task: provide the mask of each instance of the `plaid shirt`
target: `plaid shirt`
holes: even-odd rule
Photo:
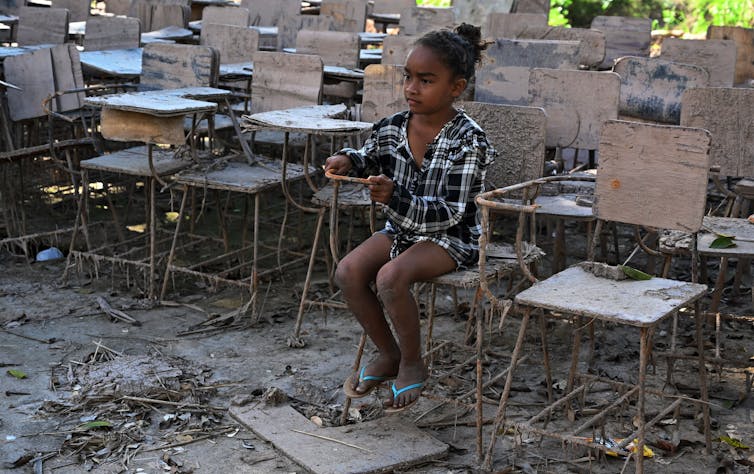
[[[391,250],[392,259],[416,242],[431,241],[443,247],[460,267],[475,263],[478,257],[478,240],[481,230],[480,219],[474,199],[483,189],[485,170],[497,153],[487,141],[484,131],[461,110],[447,123],[428,146],[421,168],[417,167],[408,145],[407,128],[410,112],[405,111],[384,119],[375,125],[371,135],[359,151],[348,147],[339,152],[350,157],[356,174],[384,174],[394,182],[394,191],[390,202],[384,207],[388,219],[385,230],[395,236]]]

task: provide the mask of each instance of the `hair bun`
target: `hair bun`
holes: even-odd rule
[[[482,40],[481,28],[477,26],[466,23],[462,23],[455,28],[455,33],[468,42],[471,46],[474,53],[474,62],[476,63],[480,62],[482,55],[481,53],[487,48],[487,43]]]

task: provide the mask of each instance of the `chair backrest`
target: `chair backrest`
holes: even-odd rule
[[[108,0],[105,5],[105,11],[109,14],[120,16],[127,16],[129,13],[131,2],[131,0]]]
[[[517,37],[519,39],[536,39],[545,40],[578,41],[580,45],[579,48],[579,62],[581,66],[589,68],[597,68],[604,60],[606,52],[606,45],[605,34],[599,30],[595,30],[582,28],[571,28],[546,26],[542,27],[532,26],[521,31]]]
[[[599,148],[600,152],[595,191],[594,215],[600,219],[665,229],[695,232],[700,229],[704,215],[708,180],[710,133],[704,129],[621,121],[609,121],[603,126]]]
[[[399,23],[399,34],[404,35],[422,35],[430,31],[445,28],[452,28],[456,22],[456,14],[454,9],[450,8],[422,7],[415,6],[402,10]]]
[[[323,63],[329,66],[338,66],[348,68],[357,68],[359,64],[360,45],[360,41],[358,33],[335,31],[319,31],[303,30],[298,33],[296,43],[296,52],[306,54],[318,54],[322,59]]]
[[[750,115],[754,109],[754,89],[744,88],[695,88],[687,90],[683,93],[680,124],[684,126],[703,128],[711,132],[710,164],[720,166],[720,174],[724,176],[737,177],[749,177],[754,176],[754,127]]]
[[[546,142],[548,147],[572,148],[593,150],[598,148],[601,127],[606,121],[617,118],[620,89],[620,77],[616,74],[608,72],[565,70],[543,69],[533,69],[529,81],[529,92],[531,96],[531,105],[543,108],[547,114],[547,125]]]
[[[483,29],[483,35],[488,38],[507,38],[512,39],[519,38],[521,34],[529,28],[542,28],[547,26],[548,19],[547,15],[534,13],[514,13],[492,12],[488,14],[486,22]]]
[[[456,105],[464,110],[485,131],[488,141],[494,146],[498,153],[494,163],[486,170],[486,189],[493,189],[508,186],[542,177],[545,158],[545,134],[547,118],[543,109],[538,107],[517,106],[479,102],[458,102]]]
[[[89,51],[138,48],[140,44],[141,27],[140,22],[137,18],[111,16],[94,16],[87,20],[86,29],[86,34],[84,38],[84,50]]]
[[[25,4],[25,1],[21,0],[0,0],[0,14],[11,15],[17,16],[19,8]]]
[[[404,65],[408,55],[418,37],[402,35],[388,35],[383,39],[381,63],[384,64],[393,64]]]
[[[592,21],[590,28],[601,31],[605,34],[606,46],[606,52],[604,62],[599,66],[603,68],[611,68],[617,59],[624,56],[648,56],[651,42],[651,19],[630,17],[612,16],[596,16]]]
[[[202,25],[209,23],[222,24],[247,27],[250,23],[250,13],[248,8],[228,6],[207,6],[202,11]]]
[[[320,8],[320,16],[330,18],[333,31],[352,32],[363,32],[366,24],[367,6],[368,0],[322,0]]]
[[[69,11],[65,9],[55,8],[21,7],[19,10],[19,17],[17,39],[19,45],[56,44],[61,44],[66,42],[68,35],[69,15]]]
[[[257,51],[254,55],[254,74],[251,97],[251,113],[279,110],[301,106],[316,105],[321,103],[323,82],[323,64],[321,59],[318,55],[291,54],[276,52]]]
[[[69,9],[69,21],[74,22],[85,21],[89,18],[91,11],[91,0],[51,0],[51,7],[56,8]]]
[[[220,53],[220,64],[228,64],[248,62],[252,61],[253,53],[259,49],[259,32],[246,26],[236,26],[225,24],[206,23],[203,19],[202,24],[202,30],[200,38],[201,45],[213,48]]]
[[[190,16],[190,6],[178,4],[157,3],[151,0],[136,0],[131,3],[128,16],[138,18],[142,26],[142,31],[147,32],[159,30],[169,26],[175,26],[183,28],[187,27]]]
[[[6,58],[3,65],[5,78],[9,83],[23,84],[23,90],[8,89],[7,96],[10,119],[16,121],[42,117],[46,115],[42,106],[45,99],[57,91],[81,89],[84,85],[78,51],[72,43],[35,50],[26,54]],[[85,97],[84,92],[62,95],[51,103],[52,109],[59,112],[66,112],[81,108]]]
[[[665,38],[662,43],[660,59],[695,65],[705,68],[709,74],[709,86],[714,87],[730,87],[734,84],[736,64],[737,47],[735,41],[731,40],[687,40],[676,38]]]
[[[550,10],[550,0],[516,0],[512,2],[512,12],[517,13],[535,13],[548,15]]]
[[[734,84],[743,84],[748,80],[754,78],[754,66],[751,59],[754,55],[754,29],[750,28],[727,26],[709,26],[707,33],[707,39],[732,40],[736,42],[736,62]]]
[[[535,68],[566,69],[579,69],[579,42],[570,41],[525,40],[497,39],[487,48],[485,61],[477,70],[474,100],[483,102],[504,103],[515,105],[529,105],[530,101],[528,87],[530,71]]]
[[[301,24],[301,4],[300,0],[278,0],[274,1],[252,0],[242,0],[241,6],[248,9],[250,13],[250,20],[249,24],[255,26],[278,26],[278,31],[277,48],[281,49],[295,46],[295,40]]]
[[[375,123],[381,119],[403,110],[407,108],[403,91],[403,66],[394,65],[371,64],[364,69],[364,89],[361,108],[360,121]]]
[[[375,0],[372,13],[377,14],[400,14],[403,9],[417,5],[416,4],[416,0]]]
[[[213,87],[217,85],[219,70],[219,53],[214,49],[207,46],[175,44],[152,43],[144,46],[142,57],[142,74],[140,80],[140,88],[145,90],[182,88],[187,87],[200,87],[204,86]]]
[[[707,86],[709,82],[709,74],[704,68],[689,64],[677,63],[656,58],[634,57],[622,57],[617,61],[613,70],[621,77],[621,91],[619,107],[619,112],[622,116],[663,123],[677,124],[680,122],[681,98],[684,91],[689,88]]]

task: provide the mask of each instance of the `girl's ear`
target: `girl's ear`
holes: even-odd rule
[[[459,78],[454,81],[451,91],[453,97],[456,98],[460,96],[467,87],[467,80],[464,78]]]

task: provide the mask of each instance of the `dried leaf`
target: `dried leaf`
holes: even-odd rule
[[[749,449],[749,446],[743,444],[740,440],[726,436],[720,436],[720,441],[724,442],[729,445],[735,448],[740,449]]]
[[[719,235],[710,245],[710,248],[717,249],[723,249],[733,247],[737,245],[734,241],[735,237]]]
[[[27,378],[27,374],[24,372],[20,370],[14,369],[10,369],[6,372],[10,375],[18,379],[23,379]]]
[[[652,278],[652,276],[644,272],[634,268],[628,266],[622,265],[618,265],[618,268],[627,276],[631,279],[643,281],[644,280],[648,280]]]

